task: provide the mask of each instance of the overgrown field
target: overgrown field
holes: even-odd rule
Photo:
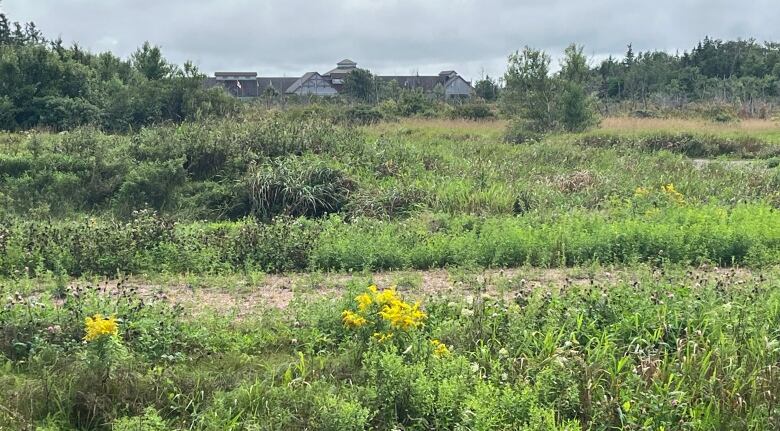
[[[354,269],[432,268],[453,265],[512,266],[527,264],[544,267],[599,263],[661,262],[754,266],[779,262],[780,145],[748,132],[736,135],[718,128],[712,133],[660,130],[628,133],[612,127],[586,134],[554,136],[537,143],[515,145],[502,141],[502,122],[428,121],[413,120],[355,129],[302,118],[292,113],[267,116],[239,123],[223,122],[149,128],[132,135],[107,135],[90,129],[58,134],[3,135],[0,139],[0,218],[0,274],[104,274],[148,272],[229,272],[258,267],[264,271]]]
[[[777,429],[780,425],[778,364],[780,349],[780,126],[765,120],[726,125],[687,121],[607,119],[599,130],[513,144],[502,121],[480,122],[414,119],[355,127],[319,120],[295,109],[281,113],[260,113],[235,121],[208,121],[146,128],[129,134],[109,134],[92,129],[0,134],[0,430],[258,430],[263,429],[652,430]],[[564,274],[549,282],[531,281],[538,270]],[[447,289],[431,281],[430,270],[448,274]],[[288,273],[307,281],[291,286],[274,284]],[[391,279],[375,271],[400,270],[402,275]]]
[[[460,272],[460,292],[424,294],[416,283],[406,283],[404,290],[372,289],[371,277],[355,277],[328,298],[315,300],[303,293],[285,310],[258,307],[249,313],[202,310],[193,319],[188,308],[172,306],[162,293],[141,292],[128,283],[109,288],[101,284],[82,283],[63,287],[57,280],[5,282],[2,295],[11,295],[1,313],[0,351],[4,357],[0,379],[0,427],[7,429],[104,429],[137,430],[200,429],[206,430],[287,429],[360,430],[365,429],[526,429],[530,430],[579,429],[776,429],[779,417],[777,394],[780,389],[778,326],[780,319],[780,277],[776,271],[746,275],[725,271],[649,270],[635,267],[630,278],[608,282],[597,280],[531,287],[521,275],[494,280],[489,290],[482,276]],[[106,321],[88,319],[101,312]]]

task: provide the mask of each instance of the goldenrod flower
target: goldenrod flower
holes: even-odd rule
[[[382,291],[376,295],[376,300],[377,304],[382,305],[393,305],[397,303],[402,302],[401,301],[397,294],[395,289],[386,289]]]
[[[649,190],[645,188],[640,186],[641,187],[637,187],[634,194],[636,196],[647,196],[650,192]]]
[[[358,304],[358,309],[362,312],[364,312],[369,308],[373,301],[372,296],[367,293],[363,293],[355,298]]]
[[[361,327],[367,323],[367,320],[362,316],[349,310],[345,310],[342,314],[342,318],[344,325],[349,326],[347,327],[357,328]]]
[[[392,327],[399,329],[406,330],[420,326],[426,317],[425,313],[419,309],[419,302],[412,305],[400,300],[396,300],[391,303],[385,305],[379,313],[381,317],[389,322]]]
[[[375,285],[370,285],[366,291],[354,298],[357,304],[357,311],[345,310],[342,314],[342,319],[345,326],[356,328],[369,324],[373,325],[380,322],[369,322],[369,316],[375,315],[369,312],[370,307],[375,303],[380,309],[378,315],[388,322],[392,328],[406,330],[420,326],[426,317],[425,313],[421,311],[419,303],[411,304],[405,302],[393,288],[379,291]],[[390,336],[386,336],[382,339],[386,339]]]
[[[430,341],[433,347],[433,354],[437,357],[441,357],[449,354],[450,352],[446,345],[438,340],[439,339],[431,339]]]
[[[101,314],[95,314],[94,316],[85,318],[85,330],[86,334],[84,340],[89,341],[93,341],[105,336],[114,336],[118,335],[118,325],[115,315],[105,319]]]

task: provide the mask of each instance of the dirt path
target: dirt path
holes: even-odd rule
[[[269,275],[254,279],[239,277],[184,278],[155,281],[139,278],[100,281],[97,287],[105,292],[130,289],[144,298],[155,298],[182,305],[196,314],[206,310],[215,310],[221,313],[234,313],[240,318],[268,307],[284,309],[297,297],[308,299],[340,296],[351,282],[366,286],[372,282],[381,288],[395,286],[407,296],[420,298],[433,295],[451,294],[472,295],[482,292],[491,295],[514,295],[521,290],[545,288],[554,290],[576,285],[592,284],[599,287],[650,280],[691,283],[722,280],[734,283],[742,283],[761,276],[757,273],[743,269],[725,269],[704,267],[669,274],[657,269],[641,269],[591,270],[582,268],[572,269],[538,269],[534,268],[491,270],[476,272],[465,272],[461,270],[401,271],[360,274],[309,274]],[[71,287],[96,284],[76,280]]]

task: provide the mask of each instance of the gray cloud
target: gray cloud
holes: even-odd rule
[[[264,74],[296,76],[310,70],[327,71],[341,58],[351,58],[362,66],[381,73],[435,73],[442,69],[456,69],[467,77],[476,78],[485,72],[495,76],[503,73],[506,56],[525,45],[545,49],[555,57],[572,41],[585,45],[587,53],[597,58],[622,54],[630,41],[636,50],[661,49],[671,51],[688,49],[706,35],[726,39],[754,37],[759,40],[780,40],[780,8],[775,0],[659,0],[653,1],[599,0],[344,0],[333,2],[297,0],[1,0],[0,6],[13,20],[34,21],[49,38],[60,36],[67,42],[75,41],[95,51],[110,50],[124,57],[146,40],[162,46],[166,57],[178,63],[191,58],[205,73],[220,70],[250,70]]]

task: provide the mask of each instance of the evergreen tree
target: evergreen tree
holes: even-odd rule
[[[558,77],[560,81],[557,104],[559,112],[558,117],[559,124],[565,131],[576,132],[583,131],[597,124],[597,114],[594,107],[595,102],[588,92],[586,85],[589,79],[590,70],[588,66],[587,59],[583,53],[584,47],[571,44],[566,48]]]

